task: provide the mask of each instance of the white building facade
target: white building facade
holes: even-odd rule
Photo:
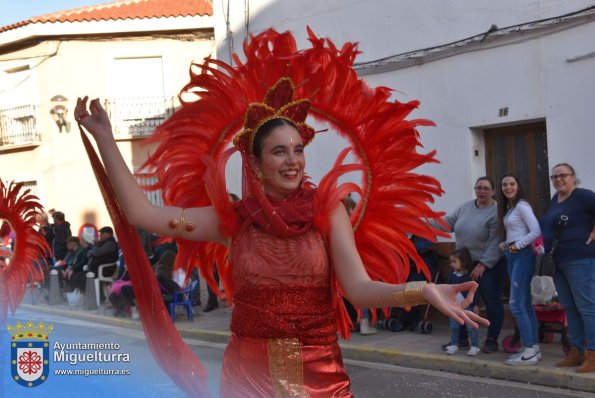
[[[388,86],[396,89],[393,98],[403,102],[418,99],[422,105],[411,117],[432,119],[438,126],[420,130],[424,151],[435,149],[441,163],[424,166],[420,172],[436,177],[442,184],[445,192],[434,208],[448,212],[472,197],[475,179],[486,174],[497,180],[504,172],[511,171],[520,176],[538,214],[546,210],[552,192],[548,177],[552,166],[563,161],[573,165],[583,187],[595,189],[592,152],[595,147],[595,113],[591,109],[595,99],[595,18],[595,1],[513,0],[498,1],[466,0],[443,2],[428,0],[389,1],[283,1],[265,0],[242,2],[215,0],[213,4],[218,58],[228,60],[231,49],[241,54],[241,45],[247,33],[256,34],[270,27],[280,31],[291,30],[301,47],[308,47],[306,26],[310,26],[318,36],[330,38],[339,47],[346,41],[357,41],[362,53],[356,61],[358,73],[373,86]],[[308,171],[316,181],[327,169],[327,164],[314,154],[308,158]],[[339,151],[346,143],[325,139],[311,151]]]

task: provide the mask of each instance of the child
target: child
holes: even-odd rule
[[[460,284],[471,280],[470,275],[470,271],[472,268],[472,262],[469,252],[466,248],[462,248],[451,253],[450,258],[450,264],[453,271],[449,274],[448,281],[449,284]],[[450,321],[451,335],[451,339],[450,343],[446,348],[446,354],[453,355],[458,351],[459,331],[461,325],[457,322],[451,319]],[[468,356],[475,356],[480,352],[478,331],[472,327],[466,325],[472,345],[467,353]],[[467,309],[477,312],[478,295],[475,295],[474,299]],[[457,297],[457,302],[461,302],[466,298],[467,292],[463,293],[459,293]]]

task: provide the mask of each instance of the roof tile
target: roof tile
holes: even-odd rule
[[[135,19],[144,19],[168,17],[199,16],[212,16],[212,0],[118,0],[93,6],[89,6],[62,11],[35,17],[0,28],[0,32],[6,31],[30,24],[41,23],[53,23],[118,20]]]

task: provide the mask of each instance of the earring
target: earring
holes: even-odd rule
[[[264,180],[264,176],[262,172],[259,170],[260,171],[256,171],[255,174],[256,178],[261,182]]]

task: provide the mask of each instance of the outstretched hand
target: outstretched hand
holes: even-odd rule
[[[426,301],[444,314],[461,324],[468,324],[475,328],[479,328],[479,325],[488,326],[490,322],[472,311],[466,310],[472,303],[478,286],[476,282],[471,281],[460,284],[426,284],[423,289],[422,293]],[[468,291],[467,297],[458,304],[456,298],[458,293]]]
[[[96,140],[113,137],[110,120],[107,113],[101,104],[98,98],[91,100],[87,108],[88,97],[86,96],[83,98],[78,98],[74,112],[74,116],[76,121],[91,133]]]

